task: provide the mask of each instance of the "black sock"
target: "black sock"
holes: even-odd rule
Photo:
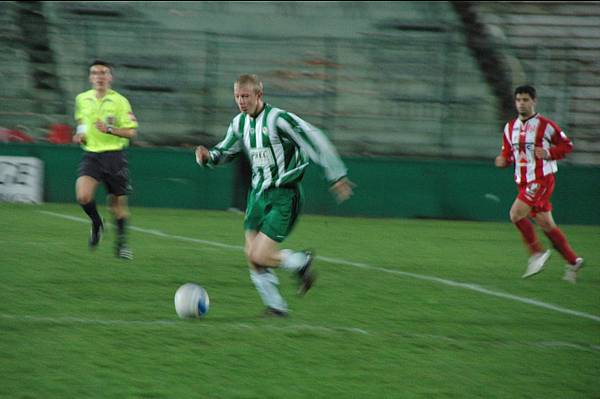
[[[81,206],[87,215],[89,216],[95,226],[102,224],[102,222],[99,214],[98,213],[95,201],[92,201],[86,204],[81,204]]]
[[[118,242],[122,244],[126,243],[125,242],[125,234],[126,218],[121,218],[123,219],[116,219],[117,234]]]

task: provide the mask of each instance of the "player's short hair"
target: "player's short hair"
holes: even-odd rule
[[[262,92],[263,90],[263,86],[262,82],[257,75],[253,74],[245,74],[240,76],[239,77],[236,81],[235,80],[234,86],[248,85],[252,85],[254,88],[255,93]]]
[[[530,98],[534,100],[536,99],[536,90],[533,86],[529,85],[521,85],[523,86],[518,86],[515,90],[514,94],[515,98],[517,94],[529,94]]]
[[[110,69],[110,70],[112,74],[113,67],[114,66],[110,63],[106,61],[100,59],[96,59],[90,63],[88,69],[94,66],[99,65],[104,66]]]

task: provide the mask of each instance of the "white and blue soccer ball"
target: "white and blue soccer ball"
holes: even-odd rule
[[[177,315],[181,318],[201,318],[205,316],[209,310],[210,302],[208,294],[204,288],[194,283],[186,283],[178,288],[175,294],[174,301]]]

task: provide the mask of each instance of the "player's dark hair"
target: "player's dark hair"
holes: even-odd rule
[[[97,59],[90,63],[88,69],[92,67],[93,66],[99,65],[104,66],[110,69],[112,73],[113,67],[113,65],[106,61],[99,59]]]
[[[529,94],[532,100],[536,100],[536,90],[533,86],[529,85],[524,85],[520,86],[515,89],[514,96],[516,97],[517,94]]]

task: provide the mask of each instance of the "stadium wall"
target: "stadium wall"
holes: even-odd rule
[[[305,213],[347,216],[423,218],[492,221],[508,221],[508,212],[516,193],[511,169],[499,170],[493,166],[493,160],[485,161],[363,158],[345,158],[352,179],[357,185],[354,198],[340,205],[336,204],[318,167],[313,165],[309,168],[303,185],[306,196]],[[211,170],[197,167],[192,149],[152,148],[130,148],[129,153],[130,170],[134,191],[129,202],[134,206],[209,209],[227,209],[231,207],[235,178],[235,168],[227,166]],[[600,225],[600,214],[596,204],[600,202],[600,168],[573,165],[563,162],[559,167],[555,192],[553,198],[555,220],[560,223]],[[0,155],[37,157],[44,162],[44,201],[49,202],[75,202],[74,187],[77,169],[82,152],[78,147],[41,144],[9,144],[0,144]],[[102,201],[104,190],[100,187],[98,199]],[[0,175],[0,185],[7,177]]]

